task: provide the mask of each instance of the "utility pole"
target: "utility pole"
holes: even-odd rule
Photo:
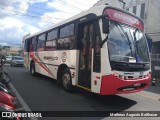
[[[122,0],[117,0],[123,4],[123,9],[125,9],[125,7],[126,3]]]

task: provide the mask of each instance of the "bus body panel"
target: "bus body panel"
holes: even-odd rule
[[[58,51],[46,51],[34,52],[30,53],[30,64],[32,60],[33,61],[35,62],[36,72],[52,78],[57,79],[57,75],[58,67],[62,64],[66,64],[70,69],[71,73],[72,77],[73,75],[72,82],[75,86],[76,82],[77,74],[75,68],[76,70],[76,64],[78,64],[77,59],[77,50],[71,50],[63,51],[65,50],[62,50]]]
[[[149,73],[148,76],[145,78],[141,79],[129,80],[131,79],[125,80],[121,79],[113,75],[103,76],[102,79],[102,84],[100,92],[101,95],[108,95],[117,94],[132,93],[141,91],[149,87],[150,83],[151,76]]]
[[[75,31],[74,29],[75,42],[76,44],[74,49],[62,50],[59,49],[51,51],[46,51],[44,46],[44,48],[42,52],[41,49],[40,49],[36,51],[24,52],[25,61],[25,67],[29,68],[30,70],[30,65],[33,60],[35,62],[36,72],[50,77],[57,80],[58,74],[58,69],[63,65],[67,66],[71,73],[72,81],[72,85],[79,86],[79,79],[80,63],[81,55],[80,57],[81,52],[79,48],[80,46],[78,40],[80,40],[78,34],[78,30],[77,28],[81,25],[85,24],[84,25],[88,24],[88,21],[87,21],[85,16],[92,14],[99,16],[103,14],[104,9],[108,9],[106,8],[112,9],[112,7],[110,7],[103,5],[104,6],[99,6],[95,8],[92,8],[85,12],[83,12],[54,26],[50,28],[33,35],[27,36],[26,40],[39,35],[43,33],[48,34],[48,30],[49,31],[54,28],[58,29],[60,32],[60,28],[66,25],[71,23],[75,23]],[[108,46],[107,42],[105,42],[100,49],[100,71],[98,72],[93,71],[94,53],[95,49],[92,47],[91,71],[91,87],[86,89],[88,89],[92,92],[97,93],[101,95],[108,95],[115,94],[130,93],[137,92],[145,89],[149,86],[150,82],[150,70],[142,71],[127,72],[125,71],[118,71],[112,70],[110,62]],[[102,19],[98,20],[98,22],[100,30],[100,37],[102,41],[106,38],[106,34],[103,33],[102,26]],[[137,18],[138,19],[135,15],[134,15],[127,12],[125,13]],[[125,11],[117,9],[113,7],[114,9],[118,11],[125,12]],[[64,39],[62,38],[55,38],[56,42],[60,39]],[[143,77],[141,78],[139,77],[142,72],[143,72]],[[85,85],[80,87],[85,88]],[[132,75],[132,79],[128,79],[131,77]],[[93,22],[94,20],[89,20]],[[120,77],[123,76],[123,78]],[[84,19],[84,24],[83,22]],[[95,39],[94,37],[93,40]]]
[[[99,93],[98,94],[100,93],[102,80],[101,81],[102,76],[101,78],[101,73],[92,72],[92,76],[91,87],[91,91],[95,93]]]

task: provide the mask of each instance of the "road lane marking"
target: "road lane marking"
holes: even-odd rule
[[[10,85],[11,89],[15,92],[16,96],[21,104],[25,111],[27,111],[31,112],[32,111],[24,100],[21,96],[16,89],[12,84],[13,83],[8,84]],[[34,120],[39,120],[35,117],[32,117],[29,119]]]
[[[148,95],[141,93],[135,93],[138,95],[142,97],[148,98],[154,100],[158,100],[159,102],[160,97],[156,97],[149,95]]]
[[[17,109],[14,111],[19,111],[23,110],[24,112],[24,108],[22,107]]]

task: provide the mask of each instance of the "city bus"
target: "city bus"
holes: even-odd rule
[[[58,81],[57,83],[61,84],[66,91],[73,91],[75,87],[79,87],[88,91],[102,95],[108,95],[128,93],[132,93],[141,91],[149,87],[150,83],[151,76],[150,63],[150,59],[148,47],[144,31],[144,25],[142,20],[133,14],[123,10],[113,7],[106,5],[99,6],[93,7],[74,16],[50,27],[35,34],[29,34],[23,37],[24,57],[24,63],[25,67],[29,69],[31,74],[34,76],[38,73],[52,78]]]

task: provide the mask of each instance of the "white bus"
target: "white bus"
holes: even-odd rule
[[[57,82],[62,84],[65,90],[70,91],[76,86],[95,93],[102,95],[106,95],[137,92],[145,89],[149,86],[151,77],[150,64],[150,60],[149,56],[148,47],[145,36],[144,31],[144,26],[142,20],[136,16],[124,10],[119,9],[105,5],[93,7],[86,11],[82,12],[79,14],[53,26],[52,27],[32,35],[28,35],[24,37],[23,43],[24,47],[24,63],[26,68],[30,69],[31,74],[34,75],[38,73],[45,75],[57,80]]]

